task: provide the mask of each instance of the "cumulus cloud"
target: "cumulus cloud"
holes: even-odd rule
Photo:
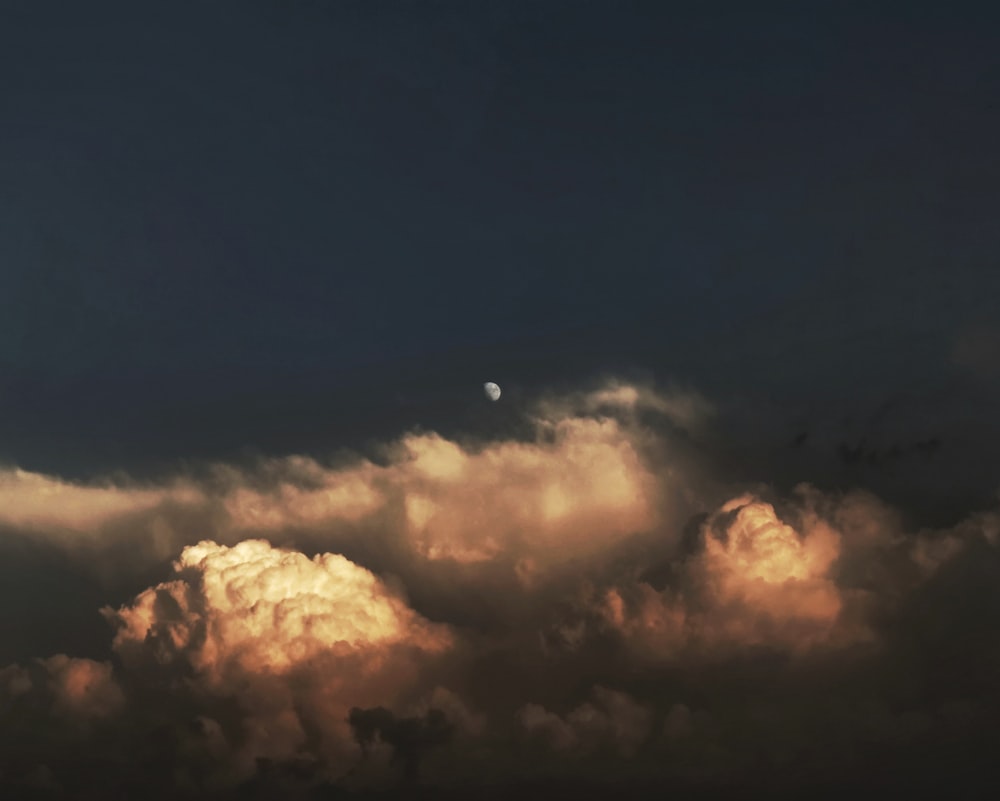
[[[778,517],[773,506],[752,496],[741,496],[726,503],[701,526],[698,551],[675,563],[672,580],[660,589],[641,579],[611,585],[590,600],[600,622],[619,632],[636,652],[649,659],[670,661],[735,648],[767,646],[801,652],[819,644],[848,643],[870,636],[866,630],[844,614],[850,600],[834,581],[833,568],[842,551],[842,536],[824,520],[809,519],[800,532]]]
[[[82,658],[73,658],[61,653],[48,658],[35,660],[27,666],[10,665],[0,670],[0,687],[10,702],[33,693],[42,695],[47,699],[54,714],[63,721],[83,723],[89,720],[108,718],[120,711],[125,701],[122,691],[113,677],[111,663]]]
[[[414,703],[410,708],[410,716],[425,716],[433,709],[439,710],[445,714],[456,735],[471,737],[476,737],[482,734],[486,727],[486,717],[474,710],[454,692],[444,687],[437,686],[427,696]]]
[[[784,504],[788,521],[779,516],[774,505],[752,495],[739,496],[724,504],[701,523],[694,552],[671,560],[666,580],[651,581],[648,571],[633,570],[627,577],[584,586],[572,612],[558,624],[550,641],[570,650],[579,649],[585,638],[609,629],[622,637],[637,659],[668,663],[728,657],[747,649],[766,648],[792,655],[878,643],[877,621],[909,596],[941,566],[978,541],[996,543],[996,515],[978,515],[952,530],[905,533],[896,513],[865,492],[829,497],[804,484]]]
[[[394,597],[372,573],[335,554],[322,554],[310,559],[297,552],[276,549],[264,540],[246,540],[231,548],[207,541],[185,548],[175,567],[197,578],[164,583],[141,594],[132,605],[110,614],[121,626],[114,643],[118,651],[145,644],[148,635],[164,625],[171,645],[185,653],[195,668],[216,677],[232,662],[244,669],[282,672],[339,644],[352,649],[381,644],[411,643],[431,651],[446,647],[450,639],[445,629],[425,622]],[[193,651],[196,630],[205,632]],[[174,600],[173,610],[167,611],[166,598]]]
[[[54,697],[56,711],[83,717],[109,717],[119,711],[125,701],[121,690],[113,678],[111,664],[87,659],[72,658],[65,655],[56,655],[42,662],[50,675],[50,689]]]
[[[328,470],[312,459],[291,457],[265,463],[263,473],[270,468],[273,484],[263,490],[241,485],[242,481],[250,482],[254,477],[233,470],[227,471],[232,489],[224,495],[223,503],[232,525],[248,531],[270,531],[290,526],[312,526],[333,521],[355,522],[376,511],[387,501],[377,484],[381,471],[369,461],[341,470]]]
[[[62,792],[66,789],[47,762],[78,762],[81,758],[101,761],[121,755],[114,746],[109,747],[109,735],[119,726],[126,711],[127,698],[115,677],[110,663],[58,654],[48,658],[37,659],[0,668],[0,787],[19,797],[32,797],[33,792]]]
[[[615,421],[569,420],[551,425],[552,444],[505,443],[472,455],[438,438],[409,439],[404,443],[412,460],[400,469],[400,485],[404,488],[407,527],[416,550],[427,558],[481,561],[514,551],[525,554],[533,565],[560,561],[569,554],[584,556],[631,533],[647,529],[653,522],[653,478]]]
[[[192,794],[234,787],[273,796],[326,783],[355,787],[553,771],[669,776],[686,780],[744,777],[776,766],[809,765],[809,771],[846,770],[865,754],[891,755],[925,737],[978,737],[1000,705],[988,678],[1000,662],[981,634],[999,607],[1000,516],[979,512],[946,529],[917,528],[899,511],[865,491],[831,492],[803,484],[787,494],[762,486],[751,492],[713,482],[685,436],[710,420],[710,407],[696,397],[616,382],[543,402],[532,408],[532,436],[482,442],[409,432],[369,459],[358,456],[330,463],[302,455],[220,466],[162,485],[76,484],[17,470],[0,475],[0,524],[6,532],[89,557],[80,569],[157,576],[124,592],[102,613],[111,627],[106,655],[26,657],[0,670],[0,699],[8,713],[0,770],[18,787],[67,788],[80,779],[81,763],[111,765],[93,786],[136,788],[137,775]],[[55,599],[40,592],[26,609]]]
[[[721,515],[734,515],[721,536],[706,531],[704,553],[700,567],[723,624],[723,637],[736,639],[749,644],[775,639],[800,647],[811,643],[814,638],[827,638],[845,603],[830,575],[831,566],[840,554],[840,535],[822,521],[817,521],[800,533],[778,518],[772,505],[744,496],[728,503],[719,510]]]
[[[323,737],[322,754],[333,762],[352,758],[346,725],[347,711],[352,704],[391,702],[417,678],[422,657],[446,651],[454,640],[447,627],[431,623],[414,612],[370,572],[335,554],[322,554],[310,559],[301,553],[274,548],[263,540],[247,540],[231,548],[207,541],[185,548],[175,566],[180,577],[144,591],[130,604],[104,613],[118,628],[112,645],[127,667],[140,670],[150,664],[175,666],[198,691],[236,698],[244,713],[240,759],[247,768],[261,758],[291,758],[306,741],[310,726]]]
[[[596,685],[592,690],[592,699],[576,707],[562,717],[537,704],[527,704],[517,713],[521,724],[527,732],[541,734],[553,750],[584,756],[603,746],[610,748],[623,757],[632,757],[651,731],[652,713],[625,693]]]
[[[259,535],[284,544],[359,549],[359,539],[378,540],[376,547],[396,558],[467,564],[502,562],[525,584],[566,561],[597,554],[637,532],[650,530],[691,500],[690,488],[681,472],[657,473],[648,449],[657,439],[631,414],[636,408],[677,409],[677,417],[695,417],[700,401],[689,396],[658,394],[649,389],[615,383],[567,401],[541,400],[531,412],[534,436],[527,440],[453,441],[432,433],[409,433],[384,448],[379,464],[361,456],[329,466],[305,455],[268,459],[244,466],[216,465],[198,475],[154,486],[127,483],[73,484],[51,477],[15,469],[0,473],[0,525],[66,548],[115,551],[114,569],[140,572],[171,558],[206,534],[217,542],[232,544]]]
[[[313,464],[308,486],[286,480],[263,492],[241,486],[223,500],[233,526],[252,530],[353,523],[369,518],[384,520],[392,509],[401,509],[396,534],[422,559],[470,564],[505,559],[518,563],[525,579],[542,567],[594,553],[630,534],[649,529],[657,520],[656,498],[657,482],[628,431],[617,420],[576,417],[539,422],[535,442],[498,442],[475,448],[431,434],[407,435],[389,450],[392,462],[383,468],[367,462],[328,472]]]

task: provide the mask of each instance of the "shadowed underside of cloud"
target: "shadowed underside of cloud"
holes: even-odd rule
[[[46,797],[102,797],[101,793],[287,795],[425,785],[440,788],[575,778],[709,789],[718,785],[792,789],[835,776],[873,776],[933,752],[972,776],[1000,704],[995,676],[1000,664],[1000,514],[979,511],[948,530],[909,529],[898,512],[865,492],[828,493],[804,484],[788,495],[719,484],[695,443],[711,422],[711,407],[697,396],[614,382],[591,391],[540,400],[529,416],[535,437],[527,440],[460,441],[414,432],[386,446],[378,458],[350,458],[332,464],[299,455],[240,466],[219,465],[163,486],[80,485],[17,470],[0,473],[0,526],[9,540],[46,543],[110,588],[155,572],[159,579],[102,610],[111,630],[105,659],[28,655],[0,670],[0,784]],[[50,590],[26,599],[20,625],[31,627],[35,608],[61,600]]]

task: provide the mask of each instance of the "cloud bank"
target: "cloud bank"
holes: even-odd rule
[[[865,491],[830,492],[803,484],[788,494],[721,484],[695,443],[711,419],[711,406],[697,396],[614,382],[592,391],[542,399],[528,414],[535,435],[530,440],[456,441],[431,433],[409,433],[372,456],[329,461],[298,455],[241,465],[219,465],[156,487],[110,482],[85,486],[14,469],[0,473],[0,528],[8,542],[43,543],[103,586],[134,587],[100,611],[109,625],[102,658],[29,654],[0,670],[4,721],[0,781],[18,791],[64,798],[137,791],[165,797],[265,793],[306,796],[323,788],[461,787],[468,783],[580,778],[696,786],[803,786],[829,778],[884,772],[928,748],[974,770],[979,746],[1000,710],[995,674],[1000,662],[993,626],[1000,621],[1000,513],[985,509],[942,531],[915,527],[901,514]],[[35,606],[58,599],[27,597],[21,625],[31,626]]]

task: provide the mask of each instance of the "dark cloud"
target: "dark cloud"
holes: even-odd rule
[[[438,709],[431,709],[422,717],[399,717],[383,707],[369,709],[352,708],[347,718],[355,738],[362,751],[362,759],[369,757],[371,748],[381,741],[392,748],[392,762],[400,764],[404,781],[411,783],[418,780],[420,761],[428,750],[449,744],[456,732],[444,712]]]

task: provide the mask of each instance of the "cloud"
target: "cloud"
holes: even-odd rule
[[[112,668],[109,663],[69,657],[65,655],[56,655],[42,662],[50,675],[50,689],[54,697],[56,711],[75,716],[88,717],[110,717],[119,711],[124,703],[124,695],[112,676]]]
[[[704,659],[728,658],[748,649],[764,648],[791,655],[805,656],[816,651],[878,644],[878,622],[912,595],[941,565],[959,556],[976,540],[996,544],[1000,527],[995,514],[976,515],[952,530],[905,533],[898,514],[873,496],[859,492],[830,497],[804,484],[783,504],[788,520],[781,518],[774,505],[750,494],[733,498],[699,524],[697,544],[689,555],[671,558],[667,579],[656,586],[646,571],[634,569],[625,577],[585,586],[571,614],[556,625],[554,642],[569,650],[579,650],[586,639],[609,630],[619,634],[637,659],[660,663],[696,663]]]
[[[653,478],[615,421],[567,420],[546,427],[552,443],[503,443],[479,453],[466,453],[454,444],[435,437],[411,438],[403,442],[410,459],[395,471],[399,485],[404,490],[407,531],[417,552],[429,559],[453,559],[460,562],[484,561],[515,551],[530,559],[533,565],[563,561],[569,547],[576,556],[585,556],[627,535],[650,527],[655,519],[652,502]]]
[[[72,483],[18,469],[0,470],[0,523],[14,527],[25,528],[41,532],[54,531],[71,532],[79,536],[93,533],[113,518],[150,510],[170,498],[181,500],[192,498],[192,492],[182,487],[163,489],[124,488],[111,485],[93,486]]]
[[[416,780],[421,759],[428,750],[445,745],[452,740],[455,730],[443,711],[434,708],[430,709],[422,716],[398,717],[391,711],[382,707],[363,709],[355,707],[351,709],[348,718],[353,734],[365,757],[369,756],[371,748],[381,741],[392,749],[391,761],[400,764],[407,782]]]
[[[660,390],[647,383],[622,381],[615,378],[606,378],[601,383],[586,390],[543,396],[535,406],[535,416],[547,420],[581,416],[600,415],[631,419],[652,416],[676,429],[692,434],[701,433],[716,413],[716,407],[695,390],[673,387],[666,390]]]
[[[253,530],[347,524],[382,518],[394,507],[402,510],[396,534],[422,559],[470,564],[502,559],[520,560],[524,574],[565,560],[570,545],[575,556],[586,556],[635,532],[648,529],[656,522],[656,482],[629,433],[614,419],[571,418],[539,422],[535,442],[496,442],[477,449],[431,434],[407,435],[390,449],[391,463],[383,468],[367,462],[328,472],[312,463],[309,487],[284,480],[264,492],[241,486],[223,498],[232,526]]]
[[[335,554],[320,554],[311,559],[300,553],[276,548],[262,540],[247,540],[231,548],[207,541],[185,548],[176,565],[179,577],[143,592],[130,604],[104,613],[118,628],[112,645],[127,669],[138,672],[166,666],[197,692],[236,699],[242,715],[240,745],[233,755],[246,775],[259,759],[291,759],[311,736],[320,738],[317,755],[341,769],[355,757],[346,723],[348,708],[357,703],[391,703],[417,679],[423,659],[449,650],[454,640],[447,627],[431,623],[411,610],[370,572]]]
[[[88,758],[96,764],[113,757],[117,749],[108,740],[127,712],[127,698],[114,676],[111,663],[58,654],[48,658],[37,659],[0,668],[0,715],[4,724],[0,728],[0,787],[18,797],[34,797],[35,792],[63,792],[67,783],[59,781],[48,761],[58,766]]]
[[[0,469],[0,533],[14,552],[20,542],[36,550],[56,551],[75,566],[75,572],[113,591],[122,587],[133,588],[135,576],[149,576],[149,571],[169,562],[198,531],[219,527],[220,515],[215,503],[195,482],[187,478],[179,478],[156,485],[142,485],[122,479],[86,482],[75,482],[18,469]]]
[[[103,653],[24,658],[0,670],[0,700],[11,715],[1,740],[0,786],[71,788],[83,780],[107,795],[155,783],[167,794],[227,791],[278,796],[320,788],[390,786],[401,780],[439,783],[552,775],[665,777],[685,781],[766,781],[770,770],[814,777],[906,753],[918,743],[974,742],[1000,710],[991,679],[1000,663],[984,632],[1000,620],[1000,515],[987,509],[945,528],[927,528],[868,492],[729,486],[716,479],[690,433],[710,419],[707,404],[617,382],[533,406],[529,436],[484,442],[411,431],[373,454],[326,461],[302,455],[209,467],[179,480],[141,486],[126,481],[78,484],[20,471],[4,472],[3,536],[41,541],[84,570],[121,579],[102,614],[111,627]],[[42,611],[65,600],[49,587],[27,587],[21,625],[30,626]]]
[[[159,559],[169,556],[177,546],[176,511],[191,507],[204,508],[205,499],[200,490],[187,480],[175,480],[161,486],[141,486],[126,482],[75,483],[15,468],[0,470],[0,527],[21,532],[31,538],[80,553],[107,552],[119,546],[123,539],[136,534],[121,529],[131,525],[143,532],[141,553]]]
[[[622,757],[632,757],[651,731],[652,713],[625,693],[596,685],[591,692],[592,700],[579,705],[562,717],[537,704],[525,704],[516,715],[526,732],[542,736],[549,746],[556,751],[583,757],[602,747],[609,748]]]
[[[0,670],[0,691],[4,692],[9,702],[34,694],[43,696],[54,715],[65,722],[85,723],[90,720],[112,717],[122,709],[125,699],[121,689],[113,677],[111,664],[83,658],[73,658],[61,653],[48,658],[34,660],[28,666],[10,665]]]
[[[648,388],[615,382],[564,401],[541,399],[530,412],[533,436],[526,440],[456,441],[431,433],[408,433],[383,448],[377,462],[359,455],[328,465],[306,455],[267,459],[244,465],[215,465],[199,473],[157,485],[138,485],[126,481],[80,484],[20,470],[0,473],[0,526],[77,553],[101,554],[85,563],[90,570],[111,575],[144,574],[205,537],[230,546],[252,536],[294,547],[334,550],[367,558],[376,555],[391,572],[412,570],[413,561],[478,565],[494,564],[524,586],[536,584],[568,563],[596,557],[638,532],[650,531],[686,514],[695,500],[697,479],[676,468],[686,459],[680,442],[671,444],[674,469],[657,472],[664,456],[650,451],[667,443],[633,414],[638,409],[651,409],[691,421],[702,415],[702,401],[691,394],[659,394]]]
[[[591,604],[602,624],[619,632],[636,652],[649,659],[671,661],[736,648],[768,646],[790,651],[804,651],[820,644],[847,643],[865,639],[870,635],[861,627],[847,624],[844,613],[849,601],[833,579],[833,567],[842,553],[841,535],[822,519],[810,518],[799,531],[779,518],[773,506],[747,494],[728,501],[701,525],[699,550],[674,564],[674,579],[660,590],[641,579],[612,585],[593,597]]]
[[[108,614],[121,626],[114,643],[118,651],[145,644],[146,636],[164,625],[171,645],[187,654],[196,669],[216,677],[228,664],[237,664],[243,669],[280,673],[338,644],[353,649],[385,644],[410,643],[430,651],[447,647],[450,639],[445,629],[424,622],[390,593],[372,573],[335,554],[321,554],[310,560],[301,553],[276,549],[264,540],[246,540],[231,548],[207,541],[185,548],[175,568],[197,576],[196,582],[183,579],[162,584],[141,594],[132,605]],[[165,598],[173,599],[175,616],[166,611]],[[204,638],[195,646],[195,631],[204,629]]]

